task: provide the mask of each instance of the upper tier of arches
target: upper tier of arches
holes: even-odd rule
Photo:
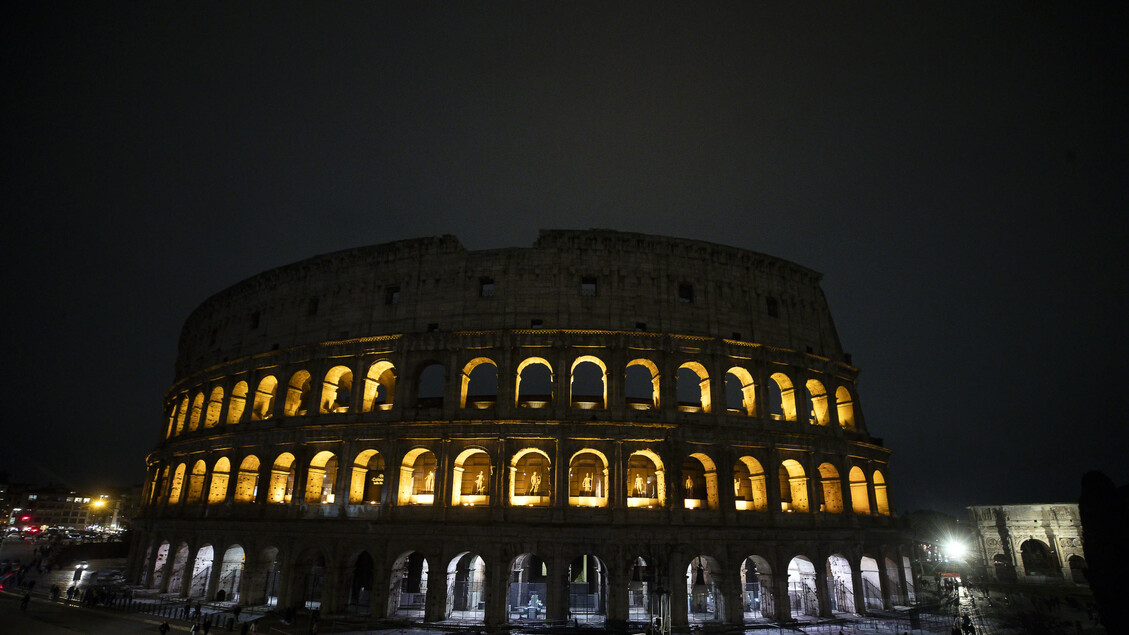
[[[397,410],[389,414],[394,420],[406,410],[441,411],[440,417],[479,418],[483,416],[537,417],[540,412],[560,417],[587,417],[604,410],[612,418],[663,416],[684,413],[752,419],[866,434],[851,378],[770,360],[628,348],[624,350],[581,346],[565,349],[521,346],[452,350],[368,353],[283,364],[275,363],[237,370],[171,393],[166,406],[164,437],[168,439],[225,425],[284,418],[366,414]]]

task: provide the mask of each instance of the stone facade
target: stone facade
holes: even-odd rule
[[[1077,503],[1059,503],[1053,504],[987,506],[968,507],[974,531],[973,553],[982,574],[1001,582],[1088,584],[1082,538],[1082,528]]]
[[[610,231],[548,231],[532,247],[468,252],[452,237],[404,241],[320,256],[258,275],[208,299],[187,319],[158,446],[147,459],[148,477],[130,572],[139,583],[187,596],[235,596],[244,604],[267,601],[430,621],[458,618],[494,626],[516,621],[573,619],[616,627],[668,610],[673,625],[857,612],[911,599],[907,539],[891,509],[887,488],[890,451],[867,432],[850,357],[843,352],[815,272],[770,256],[706,243]]]

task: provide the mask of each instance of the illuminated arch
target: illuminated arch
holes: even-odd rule
[[[380,452],[374,449],[368,449],[360,452],[354,460],[350,482],[349,504],[360,504],[377,505],[382,503],[383,486],[386,478],[384,460]]]
[[[460,453],[455,459],[452,471],[451,505],[488,505],[490,501],[491,478],[493,473],[493,466],[488,453],[483,448],[468,448]]]
[[[225,502],[230,476],[230,461],[227,457],[222,457],[216,461],[212,471],[211,481],[207,498],[208,505],[219,504]]]
[[[174,402],[170,404],[167,411],[168,413],[168,419],[165,437],[170,438],[178,432],[176,425],[176,420],[177,406],[174,400]]]
[[[204,400],[204,394],[198,391],[192,401],[188,427],[189,431],[194,431],[198,429],[201,419],[201,415],[203,410]]]
[[[168,504],[178,504],[181,499],[185,474],[187,468],[185,463],[180,463],[177,467],[170,482],[170,488],[168,498]]]
[[[213,428],[219,423],[224,395],[223,387],[217,386],[211,391],[204,417],[204,428]]]
[[[535,357],[529,357],[518,364],[516,371],[515,400],[515,406],[521,407],[538,408],[544,407],[552,403],[553,375],[552,365],[545,358]],[[523,375],[529,366],[544,367],[548,372],[548,394],[524,394],[530,392],[528,388],[524,393],[522,389]],[[544,382],[544,377],[532,377],[525,380]],[[542,387],[535,385],[534,389]]]
[[[852,504],[852,511],[857,514],[869,515],[871,512],[868,491],[868,484],[863,470],[857,466],[853,466],[848,473]]]
[[[276,378],[272,375],[267,375],[260,380],[255,393],[251,416],[251,421],[267,420],[273,416],[274,404],[278,382]]]
[[[726,403],[728,412],[742,414],[748,416],[756,416],[756,409],[755,392],[756,386],[750,371],[735,365],[726,372]],[[740,401],[730,399],[731,396],[740,398]],[[729,377],[733,378],[732,384]]]
[[[821,498],[819,511],[838,514],[843,512],[842,488],[838,470],[830,463],[826,462],[821,464],[817,468],[820,480],[820,492]]]
[[[889,515],[890,511],[887,494],[887,486],[883,475],[880,471],[875,470],[872,475],[875,498],[876,512],[881,515]]]
[[[311,374],[307,371],[302,369],[295,372],[288,383],[286,397],[284,405],[284,416],[289,417],[307,415],[309,397],[312,387]]]
[[[326,374],[322,386],[320,408],[321,413],[348,413],[352,403],[353,371],[349,368],[341,365],[332,367]]]
[[[809,423],[816,425],[825,426],[830,425],[830,415],[828,405],[828,399],[825,388],[821,382],[815,379],[809,379],[806,383],[806,388],[809,394],[811,410],[809,414]]]
[[[662,460],[657,453],[649,449],[643,449],[631,453],[628,459],[627,479],[628,507],[656,507],[661,508],[665,506],[667,496],[665,472]]]
[[[304,500],[308,504],[332,504],[335,500],[335,488],[338,462],[335,454],[328,451],[320,451],[311,459],[308,469]]]
[[[399,491],[397,500],[400,505],[433,505],[435,500],[434,494],[439,476],[437,472],[435,455],[429,448],[419,447],[413,449],[406,453],[400,467],[400,476]]]
[[[248,455],[242,461],[239,468],[236,480],[236,485],[234,497],[234,502],[239,503],[251,503],[256,502],[256,491],[258,486],[260,466],[260,460],[254,455]]]
[[[491,359],[484,357],[480,357],[470,360],[463,368],[461,374],[460,399],[460,408],[471,407],[481,409],[492,407],[496,401],[498,384],[497,379],[497,364]],[[493,377],[489,377],[492,372]]]
[[[608,502],[609,471],[607,458],[601,451],[590,448],[585,448],[574,453],[569,461],[569,505],[581,507],[606,507]]]
[[[836,390],[836,399],[837,413],[840,425],[843,429],[850,430],[855,430],[855,421],[854,406],[850,391],[844,386],[839,386]]]
[[[590,355],[576,357],[570,369],[570,402],[572,406],[582,409],[590,409],[594,408],[603,409],[607,407],[607,366],[600,358]],[[598,382],[598,386],[590,385]]]
[[[389,410],[393,407],[396,380],[395,367],[389,360],[379,360],[370,366],[365,379],[362,411],[371,412],[375,410]]]
[[[767,499],[767,484],[766,475],[760,462],[755,458],[748,456],[742,456],[735,462],[734,470],[735,507],[740,510],[766,511],[768,506]]]
[[[295,456],[288,452],[282,452],[276,459],[272,466],[267,491],[267,502],[273,504],[287,504],[291,502],[293,492],[295,475]]]
[[[714,510],[718,509],[718,488],[716,466],[710,457],[701,453],[694,453],[687,456],[682,465],[680,481],[683,491],[683,504],[686,509],[696,509],[704,507]],[[705,504],[702,503],[702,494],[705,494]]]
[[[190,473],[187,494],[186,503],[191,504],[202,502],[204,485],[206,479],[207,469],[205,462],[202,460],[197,460]]]
[[[514,454],[510,462],[509,499],[511,506],[549,506],[553,487],[551,459],[548,454],[537,448],[524,448]]]
[[[773,419],[788,421],[796,421],[796,406],[794,388],[788,376],[780,372],[770,375],[771,382],[769,386],[770,390],[770,411]]]
[[[698,398],[698,403],[688,402],[683,403],[680,398],[679,410],[694,412],[699,411],[705,413],[711,412],[711,396],[709,374],[701,363],[694,361],[688,361],[679,366],[677,376],[678,387],[682,388],[683,381],[689,381],[689,375],[681,371],[687,370],[697,378],[697,387],[686,387],[679,391],[680,395],[696,394]]]
[[[236,424],[241,420],[246,406],[246,401],[249,388],[247,382],[243,381],[239,381],[234,385],[228,404],[228,408],[226,424]]]
[[[176,435],[182,434],[185,430],[185,426],[188,407],[188,396],[182,397],[178,410],[177,415]]]
[[[790,458],[781,462],[778,473],[780,488],[782,511],[807,512],[810,510],[806,475],[802,465],[797,461]]]
[[[660,402],[660,375],[657,365],[651,360],[644,358],[638,358],[628,362],[625,368],[625,394],[628,407],[637,410],[649,410],[658,409]],[[646,371],[646,377],[642,377],[642,371]]]

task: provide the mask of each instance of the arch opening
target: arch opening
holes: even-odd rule
[[[745,416],[756,416],[756,410],[755,393],[756,385],[750,372],[742,367],[734,367],[728,370],[725,377],[726,403],[727,413]]]
[[[678,406],[678,410],[682,412],[698,412],[707,413],[711,412],[711,397],[708,373],[702,364],[691,361],[683,364],[679,367],[676,376],[676,387]]]
[[[374,363],[370,366],[365,378],[362,408],[363,412],[372,412],[378,410],[389,410],[393,407],[396,378],[394,365],[385,359]]]
[[[349,503],[356,505],[378,505],[382,503],[383,487],[385,480],[385,463],[382,455],[376,449],[369,449],[359,453],[354,461],[350,480]]]
[[[586,554],[573,560],[568,567],[569,593],[569,613],[577,623],[592,626],[603,626],[606,620],[608,593],[608,572],[603,562],[594,555]]]
[[[416,621],[421,621],[424,617],[429,576],[429,564],[421,552],[412,551],[401,555],[393,564],[389,590],[389,605],[388,616]]]
[[[819,608],[816,589],[816,571],[812,562],[806,556],[796,556],[790,562],[788,568],[788,587],[791,616],[795,618],[802,615],[819,617]]]
[[[426,448],[416,448],[406,454],[400,469],[400,490],[397,502],[402,505],[433,505],[435,501],[435,496],[437,476],[436,469],[437,464],[435,454]]]
[[[552,403],[553,393],[553,377],[552,368],[547,360],[537,357],[526,358],[518,365],[516,377],[516,406],[524,408],[544,408]]]
[[[740,574],[741,580],[743,615],[743,623],[751,623],[761,620],[774,618],[775,607],[771,574],[771,567],[763,557],[756,555],[752,555],[745,558],[742,562]]]
[[[525,553],[518,556],[511,562],[509,571],[506,602],[507,622],[512,623],[544,621],[546,617],[546,605],[548,572],[545,563],[533,553]]]
[[[735,507],[739,510],[766,511],[768,507],[766,475],[760,462],[753,457],[745,456],[740,458],[735,462],[733,475],[734,481]]]
[[[484,623],[485,609],[485,590],[486,578],[485,561],[477,554],[465,552],[454,557],[448,565],[446,577],[447,595],[444,617],[462,623]]]
[[[843,556],[839,554],[833,554],[826,559],[826,579],[828,600],[832,613],[853,614],[856,610],[850,562]]]
[[[581,409],[606,409],[607,399],[606,365],[599,358],[592,356],[581,356],[572,365],[570,379],[571,407]]]
[[[641,450],[632,453],[629,457],[627,473],[628,507],[665,508],[666,494],[665,472],[658,454],[650,450]]]
[[[462,370],[460,408],[485,409],[492,408],[497,401],[498,389],[498,372],[497,365],[488,358],[481,357],[471,360]]]
[[[456,458],[452,474],[452,505],[474,506],[490,505],[490,486],[494,470],[488,453],[481,449],[473,448],[464,451]]]
[[[699,555],[692,560],[685,571],[688,614],[688,622],[695,623],[721,622],[725,614],[725,610],[723,598],[719,588],[720,569],[712,557]]]
[[[778,474],[780,486],[781,506],[782,511],[789,512],[809,512],[807,478],[803,468],[799,462],[789,458],[781,463]]]
[[[510,467],[510,505],[515,506],[550,506],[552,486],[550,461],[547,454],[537,449],[527,448],[515,454]]]
[[[352,402],[353,371],[345,366],[335,366],[326,373],[322,387],[320,403],[320,413],[345,413],[349,412]]]
[[[641,358],[629,361],[625,369],[625,394],[627,407],[636,410],[653,410],[659,407],[660,388],[659,372],[656,364],[648,359]]]
[[[337,478],[337,471],[338,463],[336,455],[327,451],[320,451],[312,458],[309,465],[304,499],[307,504],[315,505],[320,504],[332,504],[335,500],[335,485]]]

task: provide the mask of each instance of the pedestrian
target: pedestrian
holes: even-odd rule
[[[21,611],[26,611],[31,598],[30,592],[26,592],[21,601],[20,606]]]
[[[240,629],[240,635],[247,635],[249,631],[251,624],[250,622],[243,622]]]
[[[201,626],[198,621],[194,622],[190,630],[191,635],[199,635]]]
[[[170,628],[169,622],[165,621],[159,627],[159,631],[161,635],[165,635],[169,632]]]

